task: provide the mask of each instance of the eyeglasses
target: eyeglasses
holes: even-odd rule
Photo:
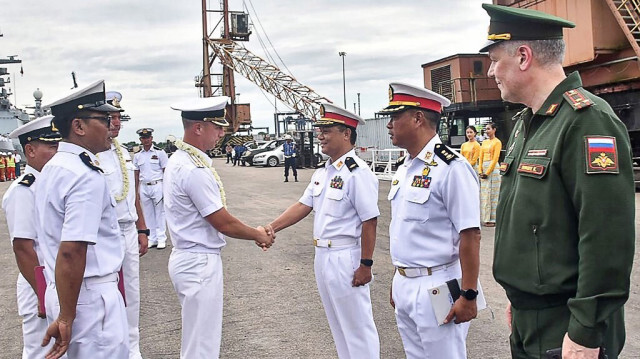
[[[110,123],[112,119],[113,118],[110,115],[106,116],[80,116],[77,118],[86,120],[93,119],[98,120],[106,123],[107,127],[110,127]]]

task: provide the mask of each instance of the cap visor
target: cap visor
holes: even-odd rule
[[[478,52],[483,53],[489,52],[488,51],[490,47],[503,41],[505,40],[488,40],[485,44]]]
[[[379,111],[381,113],[393,113],[400,112],[406,110],[410,108],[409,106],[401,105],[391,105],[393,106],[389,106]]]
[[[85,110],[101,112],[121,112],[121,109],[118,108],[109,104],[104,104],[97,107],[87,107],[83,109]]]

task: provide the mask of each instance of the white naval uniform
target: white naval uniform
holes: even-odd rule
[[[168,228],[174,245],[168,264],[169,273],[182,308],[181,314],[182,320],[181,359],[205,359],[218,358],[220,350],[222,326],[223,298],[223,273],[220,252],[226,243],[222,234],[206,221],[205,217],[223,208],[218,185],[210,169],[196,166],[189,155],[184,150],[177,150],[169,160],[165,172],[164,194]]]
[[[459,260],[460,231],[470,228],[480,228],[479,201],[479,188],[477,176],[467,161],[458,155],[448,164],[435,154],[434,147],[441,142],[436,134],[415,158],[407,158],[394,175],[388,198],[391,202],[392,216],[390,227],[390,252],[394,266],[412,268],[432,267],[452,263],[444,269],[434,271],[432,275],[409,278],[396,273],[393,280],[392,289],[396,318],[407,358],[466,358],[466,338],[470,322],[438,326],[427,290],[462,275]]]
[[[138,218],[135,206],[135,185],[134,166],[130,155],[126,147],[120,146],[125,162],[125,166],[128,174],[129,186],[127,197],[117,203],[115,208],[121,232],[125,240],[125,252],[123,264],[123,272],[125,291],[127,320],[129,328],[129,342],[130,350],[129,359],[138,359],[142,358],[139,345],[140,295],[140,284],[139,265],[140,261],[138,235],[135,223]],[[115,150],[116,145],[112,144],[110,150],[102,152],[97,155],[100,162],[100,167],[104,172],[111,194],[114,198],[122,193],[123,187],[123,177],[118,156]]]
[[[105,178],[102,173],[84,164],[79,155],[84,151],[95,164],[98,159],[85,148],[66,142],[61,142],[55,155],[44,167],[40,177],[35,199],[37,219],[40,224],[37,231],[48,285],[45,299],[48,319],[50,323],[58,317],[60,310],[55,281],[56,259],[62,241],[72,242],[77,241],[87,242],[86,263],[83,280],[78,299],[69,348],[67,352],[69,358],[92,358],[125,359],[129,357],[127,318],[123,299],[117,287],[118,272],[121,268],[124,256],[124,242],[118,225],[114,199],[111,195]]]
[[[380,358],[380,347],[378,334],[373,318],[369,284],[353,288],[352,283],[355,270],[360,266],[362,222],[379,217],[378,200],[378,181],[365,162],[356,156],[355,151],[351,150],[332,163],[326,162],[325,167],[316,170],[299,202],[314,209],[314,239],[329,240],[342,244],[329,247],[316,247],[315,251],[314,268],[317,285],[334,340],[339,358]],[[359,166],[351,171],[345,165],[346,157],[351,157]]]
[[[166,152],[153,146],[148,151],[142,150],[134,155],[133,162],[135,169],[139,171],[139,187],[140,199],[144,217],[147,226],[150,230],[149,245],[162,244],[166,244],[166,226],[163,202],[163,171],[167,165],[168,159]]]
[[[36,182],[29,186],[19,184],[26,174],[32,173],[37,180],[40,173],[33,168],[27,165],[24,174],[11,184],[3,196],[2,205],[6,218],[11,242],[15,238],[32,239],[34,248],[41,262],[41,256],[37,240],[37,226],[34,203]],[[36,294],[31,286],[19,272],[17,283],[17,294],[18,314],[22,317],[23,345],[22,359],[43,358],[54,343],[50,343],[46,348],[40,346],[48,325],[46,319],[38,317],[38,300]]]

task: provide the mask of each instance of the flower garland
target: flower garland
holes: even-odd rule
[[[227,207],[226,201],[226,197],[223,185],[221,179],[216,171],[211,164],[211,160],[202,155],[201,151],[194,147],[186,143],[181,140],[176,140],[175,145],[178,149],[182,150],[189,154],[192,159],[196,165],[208,168],[212,173],[218,185],[222,203],[225,208]]]
[[[120,202],[126,198],[128,194],[129,190],[129,177],[121,147],[117,140],[113,137],[112,141],[115,147],[115,151],[118,158],[120,164],[120,168],[123,178],[123,188],[121,194],[115,196],[116,202]]]

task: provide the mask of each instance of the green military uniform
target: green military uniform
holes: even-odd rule
[[[508,142],[505,159],[500,168],[502,181],[498,206],[493,271],[495,279],[503,286],[512,305],[511,351],[514,358],[540,358],[547,350],[561,347],[566,331],[574,342],[587,347],[604,347],[610,358],[617,358],[625,339],[623,307],[628,297],[635,242],[634,225],[635,212],[633,171],[629,136],[625,127],[605,101],[583,89],[579,75],[574,72],[556,87],[536,113],[527,108],[515,116],[516,124]],[[498,24],[488,38],[494,42],[515,39],[508,31],[509,26],[531,28],[525,19],[516,26],[520,9],[509,9],[510,14],[495,14],[496,6],[484,4],[493,21],[496,16]],[[555,39],[549,33],[540,35],[532,39]],[[525,14],[529,21],[537,15],[529,9]],[[570,27],[564,19],[555,28]]]

